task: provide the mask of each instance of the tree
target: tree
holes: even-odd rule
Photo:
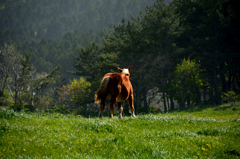
[[[174,14],[174,8],[172,4],[166,5],[162,0],[158,0],[154,5],[146,8],[146,14],[141,15],[143,19],[141,21],[143,28],[142,34],[145,35],[144,44],[145,42],[145,52],[149,54],[149,59],[152,59],[144,65],[148,65],[147,69],[152,77],[150,77],[155,84],[158,88],[159,92],[161,92],[164,106],[164,110],[167,111],[166,94],[167,85],[171,85],[170,73],[174,68],[177,62],[176,57],[176,50],[178,49],[175,44],[180,32],[178,28],[179,28],[179,24],[178,19]],[[172,96],[173,95],[169,94],[172,107],[173,109],[173,103]]]
[[[94,43],[93,43],[88,46],[89,47],[83,48],[82,47],[79,51],[79,56],[73,56],[74,60],[75,60],[73,65],[76,69],[78,71],[66,71],[70,74],[80,76],[86,76],[86,77],[94,79],[94,78],[99,77],[99,74],[101,70],[101,68],[103,64],[103,59],[102,55],[103,53],[101,49],[101,47]]]
[[[74,79],[68,87],[69,91],[71,94],[71,101],[73,101],[77,107],[78,107],[84,104],[84,102],[89,101],[89,97],[91,90],[89,89],[91,85],[91,83],[87,81],[83,78],[81,77],[77,80],[78,79]]]
[[[227,92],[228,90],[235,89],[239,82],[239,75],[237,74],[239,66],[236,62],[239,58],[239,51],[236,46],[236,42],[239,41],[239,37],[235,36],[239,35],[239,28],[236,30],[236,24],[234,20],[237,15],[236,7],[233,5],[237,2],[234,0],[209,0],[203,1],[197,0],[191,1],[175,0],[173,2],[175,6],[177,15],[180,17],[180,23],[182,28],[184,28],[181,36],[182,40],[178,42],[178,46],[185,48],[181,53],[186,57],[190,56],[197,61],[201,61],[201,68],[208,84],[210,85],[210,101],[212,105],[213,103],[220,104],[221,102],[221,95],[222,91]],[[232,83],[228,86],[227,83]],[[235,35],[231,33],[235,32]]]
[[[91,83],[87,81],[82,77],[78,78],[80,79],[74,79],[74,80],[69,83],[71,84],[64,85],[58,89],[59,96],[59,100],[60,102],[65,104],[69,108],[72,104],[72,108],[79,108],[83,110],[86,110],[86,107],[84,107],[84,104],[89,103],[87,102],[91,101],[90,95],[91,91],[90,89]]]
[[[200,93],[197,92],[200,92],[201,85],[203,84],[202,81],[200,73],[200,68],[199,64],[194,61],[183,59],[181,63],[179,64],[177,64],[174,74],[172,89],[174,93],[174,99],[178,101],[179,105],[179,108],[182,108],[186,106],[185,104],[187,101],[187,107],[189,107],[190,106],[190,102],[194,102],[201,97]]]
[[[15,84],[16,82],[17,76],[18,74],[16,73],[20,70],[21,64],[20,59],[22,59],[22,56],[14,45],[7,45],[6,43],[2,49],[1,48],[0,61],[0,98],[3,97],[3,93],[6,88],[9,84],[15,80]]]

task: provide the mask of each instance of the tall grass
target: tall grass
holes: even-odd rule
[[[12,110],[2,109],[0,113],[0,158],[240,158],[240,107],[231,108],[223,105],[216,107],[212,107],[197,111],[190,112],[186,111],[163,114],[151,115],[153,114],[138,116],[135,120],[129,117],[125,117],[121,120],[116,117],[112,119],[105,117],[101,119],[97,118],[84,118],[80,116],[76,116],[56,114],[41,115],[35,114],[29,114],[22,112],[13,112]]]

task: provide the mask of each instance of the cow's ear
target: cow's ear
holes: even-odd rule
[[[122,69],[118,67],[119,72],[122,72]]]
[[[131,70],[131,66],[128,67],[129,73]]]

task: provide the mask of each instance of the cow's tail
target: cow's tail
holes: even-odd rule
[[[95,103],[99,103],[101,101],[102,97],[106,96],[107,95],[107,91],[109,79],[109,77],[107,77],[103,79],[101,83],[100,87],[95,94]]]

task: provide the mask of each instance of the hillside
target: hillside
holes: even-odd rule
[[[5,158],[65,158],[236,158],[240,157],[240,106],[221,105],[207,108],[200,110],[195,109],[193,112],[184,111],[165,114],[159,114],[155,115],[151,114],[138,116],[134,119],[124,116],[122,120],[116,118],[112,119],[105,117],[101,119],[92,117],[86,118],[79,116],[66,116],[58,114],[29,114],[22,112],[17,113],[3,108],[0,112],[0,157]]]
[[[122,18],[130,20],[131,16],[138,16],[140,11],[144,13],[147,5],[153,5],[157,0],[67,0],[43,0],[39,1],[35,0],[6,0],[0,3],[0,49],[5,43],[10,44],[14,44],[18,46],[22,54],[31,53],[32,57],[32,61],[34,66],[38,72],[49,72],[58,65],[62,66],[60,71],[67,82],[74,77],[67,74],[65,70],[74,70],[73,66],[73,60],[72,55],[77,55],[80,48],[85,47],[91,43],[95,42],[101,45],[103,36],[106,34],[110,35],[113,31],[113,25],[120,25]]]
[[[62,38],[65,33],[77,31],[81,33],[85,33],[91,31],[96,32],[106,27],[120,24],[122,17],[129,21],[130,15],[137,16],[140,11],[144,13],[146,5],[150,5],[154,4],[155,0],[92,0],[50,0],[44,0],[40,1],[34,0],[13,0],[15,1],[4,0],[0,6],[0,15],[1,19],[0,23],[1,37],[1,45],[5,42],[15,41],[27,44],[31,43],[31,39],[40,40],[44,37],[47,38]]]

